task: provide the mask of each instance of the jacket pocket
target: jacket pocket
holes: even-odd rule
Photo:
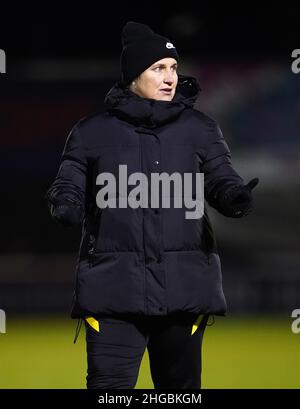
[[[115,252],[99,252],[95,250],[90,254],[89,255],[89,264],[90,268],[91,268],[97,265],[102,264],[114,262],[118,257],[118,254]]]

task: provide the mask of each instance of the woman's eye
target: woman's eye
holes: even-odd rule
[[[154,71],[159,72],[161,68],[162,67],[156,67],[155,66]]]

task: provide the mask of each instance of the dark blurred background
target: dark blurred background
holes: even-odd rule
[[[130,20],[146,23],[155,31],[170,38],[175,44],[180,56],[179,73],[195,75],[203,88],[196,106],[219,122],[232,153],[233,164],[247,183],[252,177],[259,177],[260,183],[254,192],[256,208],[253,214],[244,219],[228,219],[209,209],[216,233],[222,263],[224,287],[230,313],[269,313],[290,316],[292,310],[300,306],[300,218],[298,214],[300,190],[300,74],[294,74],[291,69],[293,49],[300,48],[299,10],[293,6],[256,7],[251,3],[230,8],[207,2],[185,2],[181,4],[131,2],[111,6],[93,3],[74,3],[67,12],[60,7],[43,5],[31,11],[16,5],[14,10],[1,10],[0,46],[6,53],[6,74],[0,74],[1,206],[0,267],[0,308],[9,313],[69,313],[72,298],[75,266],[81,230],[62,228],[50,219],[44,197],[57,172],[64,143],[71,128],[80,118],[102,109],[104,96],[119,77],[120,36],[123,25]]]

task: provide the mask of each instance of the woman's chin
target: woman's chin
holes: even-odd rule
[[[159,98],[156,98],[163,101],[171,101],[173,99],[173,95],[160,95]]]

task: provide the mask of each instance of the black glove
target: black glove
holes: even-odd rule
[[[54,220],[66,227],[68,227],[81,224],[83,219],[84,215],[83,207],[79,201],[71,196],[71,195],[67,193],[62,195],[58,199],[53,195],[47,193],[46,197],[51,215]]]
[[[259,178],[253,178],[248,184],[244,185],[237,185],[229,186],[228,189],[221,193],[218,199],[219,205],[219,212],[228,217],[232,217],[237,218],[245,216],[249,214],[253,209],[253,200],[251,191],[255,188],[259,181]]]
[[[64,226],[67,227],[73,226],[81,224],[81,223],[83,219],[83,215],[82,206],[71,204],[73,205],[67,204],[63,204],[55,205],[51,204],[50,207],[50,212],[53,218],[58,222]]]

